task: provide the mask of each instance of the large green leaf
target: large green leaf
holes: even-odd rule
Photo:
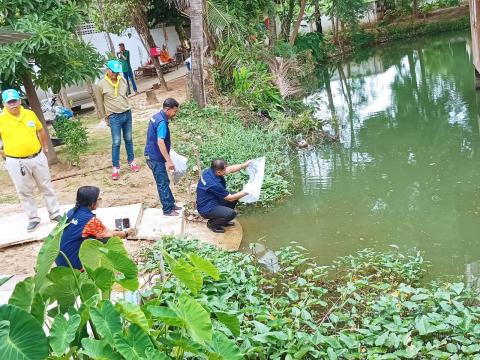
[[[199,270],[184,261],[177,261],[164,252],[164,257],[169,266],[171,271],[174,276],[186,286],[195,296],[201,288],[203,284],[203,279]]]
[[[207,357],[212,360],[242,360],[243,356],[239,348],[234,342],[227,338],[227,336],[219,332],[213,333],[213,339],[209,344],[210,352]]]
[[[39,323],[43,324],[45,320],[45,315],[47,304],[46,300],[44,299],[40,293],[36,293],[33,300],[30,313],[39,321]]]
[[[28,277],[20,282],[16,284],[15,288],[8,302],[9,304],[17,306],[30,313],[32,304],[34,297],[34,290],[35,286],[33,277]]]
[[[46,277],[51,283],[45,290],[43,295],[56,300],[64,312],[70,307],[74,305],[75,301],[79,294],[75,278],[79,279],[80,273],[77,269],[73,269],[65,267],[54,267]]]
[[[8,304],[0,306],[0,359],[11,360],[43,360],[47,358],[49,350],[47,338],[39,322],[30,314],[24,310],[16,306]]]
[[[198,343],[195,342],[189,338],[186,337],[177,332],[169,332],[169,338],[162,338],[162,342],[172,347],[178,347],[182,349],[187,352],[194,354],[204,354],[204,347]]]
[[[79,252],[79,258],[83,266],[83,267],[91,269],[93,271],[100,267],[104,267],[113,270],[113,266],[109,260],[105,257],[103,252],[99,250],[105,248],[105,244],[97,240],[88,239],[82,242]]]
[[[131,323],[135,324],[148,333],[149,329],[149,324],[145,314],[139,306],[133,303],[121,300],[115,304],[115,306],[122,316]]]
[[[80,324],[81,320],[80,315],[76,314],[72,316],[67,320],[65,318],[62,314],[58,314],[55,318],[50,332],[49,340],[50,346],[56,356],[60,356],[64,354],[68,349],[70,344],[75,338],[76,332]]]
[[[63,231],[67,225],[66,221],[67,219],[65,214],[60,222],[44,241],[44,242],[38,254],[35,268],[36,272],[35,277],[35,288],[38,290],[43,282],[50,269],[56,258],[59,253],[60,246],[60,242]]]
[[[99,267],[92,272],[89,272],[90,277],[91,277],[95,284],[100,290],[104,292],[108,292],[110,291],[115,280],[115,276],[112,270],[103,267]]]
[[[110,301],[106,300],[108,301],[104,301],[100,309],[96,308],[90,308],[90,315],[93,323],[98,333],[106,340],[111,343],[115,334],[122,331],[121,319],[117,311]]]
[[[123,359],[118,353],[114,352],[108,341],[105,339],[101,340],[97,340],[89,338],[82,338],[81,342],[83,349],[83,353],[93,359],[98,360],[118,360]]]
[[[232,333],[235,337],[240,335],[240,322],[236,314],[230,314],[223,312],[215,312],[215,314],[220,322],[224,324]]]
[[[171,358],[165,354],[162,353],[158,350],[154,348],[148,348],[146,351],[145,355],[145,359],[148,360],[171,360]]]
[[[129,327],[126,337],[120,334],[115,334],[114,338],[114,342],[116,350],[127,360],[143,360],[147,350],[153,347],[153,345],[149,337],[141,328],[134,324]]]
[[[189,257],[190,261],[202,272],[210,276],[211,277],[215,280],[219,280],[220,278],[220,274],[218,268],[212,263],[207,259],[205,259],[193,253],[189,255]]]
[[[79,257],[83,265],[93,270],[97,269],[97,268],[102,266],[113,270],[113,266],[110,260],[105,256],[108,251],[113,251],[120,254],[128,257],[128,253],[125,248],[121,239],[117,237],[112,237],[105,244],[97,240],[85,240],[82,244],[79,253]]]
[[[138,290],[138,270],[134,262],[130,259],[121,239],[115,237],[108,240],[106,244],[96,240],[85,240],[82,244],[79,253],[79,257],[84,267],[87,268],[90,274],[95,274],[95,271],[100,268],[105,268],[117,274],[116,281],[124,287],[132,291]],[[102,270],[102,279],[99,284],[105,288],[108,284],[109,279]],[[100,272],[96,274],[100,277]]]
[[[208,313],[196,300],[186,294],[182,294],[179,299],[176,307],[171,304],[171,307],[182,321],[185,328],[189,333],[193,340],[200,343],[204,343],[206,341],[211,341],[212,337],[212,323]]]
[[[167,325],[179,327],[183,327],[183,322],[177,315],[174,311],[167,307],[161,306],[148,306],[147,309],[153,317],[158,319]]]

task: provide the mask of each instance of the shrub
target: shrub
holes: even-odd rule
[[[296,51],[297,53],[309,50],[311,50],[313,58],[317,63],[324,61],[326,59],[326,55],[323,40],[323,35],[317,32],[312,32],[305,34],[300,34],[297,38],[295,45]]]
[[[275,109],[281,106],[282,100],[278,89],[273,84],[273,78],[270,74],[268,69],[263,63],[256,63],[249,66],[242,66],[233,70],[233,95],[239,104],[246,107],[251,110],[256,110],[260,109],[264,110]]]
[[[62,140],[66,147],[66,156],[67,160],[71,165],[78,166],[80,162],[80,155],[86,151],[86,147],[88,143],[86,127],[82,123],[80,119],[74,119],[76,118],[69,119],[65,117],[60,117],[52,124],[55,130],[56,136]]]
[[[267,205],[289,194],[290,185],[287,179],[290,174],[285,139],[278,129],[262,127],[254,122],[246,126],[234,111],[225,111],[213,106],[208,106],[202,109],[192,103],[184,103],[174,123],[179,125],[183,132],[189,134],[189,138],[178,141],[179,145],[178,150],[184,154],[190,159],[194,160],[194,148],[198,149],[202,168],[207,168],[213,158],[224,157],[229,164],[242,163],[249,159],[266,156],[265,178],[260,199],[261,204]],[[241,172],[225,177],[230,191],[240,191],[248,178],[245,173]],[[176,132],[176,124],[173,128],[174,136],[180,137],[183,135]]]

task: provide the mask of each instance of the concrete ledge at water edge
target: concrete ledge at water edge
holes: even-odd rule
[[[225,227],[225,233],[215,233],[208,229],[205,223],[199,222],[187,222],[185,232],[186,238],[192,239],[196,239],[203,243],[215,246],[223,250],[230,251],[235,251],[239,250],[243,237],[243,229],[239,221],[235,219],[235,226],[229,227]]]

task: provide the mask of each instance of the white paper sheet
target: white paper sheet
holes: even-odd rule
[[[248,183],[244,186],[243,191],[249,194],[242,198],[238,201],[245,203],[252,203],[258,201],[259,199],[264,178],[265,162],[265,157],[261,157],[252,160],[246,170],[249,175],[249,179]]]

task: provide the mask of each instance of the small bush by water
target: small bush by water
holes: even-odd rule
[[[200,246],[194,241],[166,239],[165,246],[168,253],[178,259],[185,259],[187,254],[194,252],[213,262],[220,271],[220,280],[205,279],[197,299],[210,314],[228,314],[230,321],[217,329],[234,338],[247,359],[473,359],[480,355],[480,312],[477,295],[465,287],[463,283],[436,283],[421,287],[420,281],[426,272],[428,265],[419,253],[405,255],[395,252],[381,253],[365,249],[355,255],[342,257],[329,266],[319,266],[301,246],[290,246],[277,251],[281,271],[275,274],[268,273],[250,254],[228,253],[206,246]],[[151,273],[158,267],[157,257],[163,248],[157,245],[144,253],[144,267]],[[179,290],[186,291],[184,285],[173,277],[161,286],[165,298],[174,297]]]

